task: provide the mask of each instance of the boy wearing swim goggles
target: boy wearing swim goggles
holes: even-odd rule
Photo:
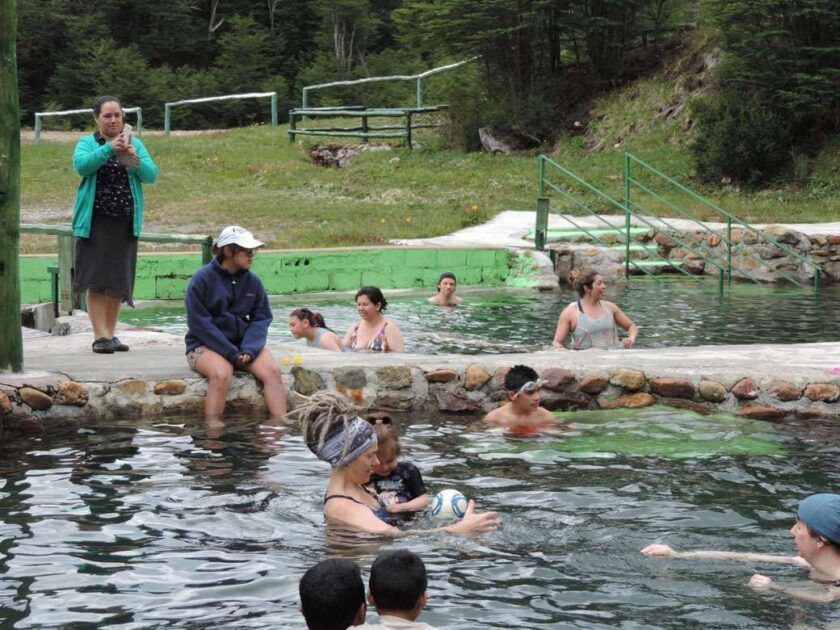
[[[542,384],[536,371],[526,365],[516,365],[510,369],[505,377],[504,386],[507,392],[508,402],[485,415],[484,421],[491,425],[511,428],[516,427],[535,429],[555,424],[556,420],[552,413],[540,406],[540,391]]]

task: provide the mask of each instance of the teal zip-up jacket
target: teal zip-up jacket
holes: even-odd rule
[[[83,137],[77,142],[72,159],[73,168],[83,177],[79,185],[73,209],[72,222],[73,236],[89,239],[91,226],[96,186],[96,174],[99,168],[111,157],[115,154],[110,142],[99,145],[92,134]],[[135,147],[140,166],[128,169],[129,183],[133,199],[133,235],[139,237],[142,225],[143,203],[142,183],[154,183],[157,177],[158,169],[139,137],[132,136],[131,144]]]

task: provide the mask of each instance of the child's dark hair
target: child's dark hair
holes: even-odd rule
[[[536,382],[539,378],[538,374],[533,368],[520,364],[512,367],[505,376],[504,381],[504,386],[507,391],[517,391],[526,383],[530,381]]]
[[[393,453],[394,457],[398,457],[401,453],[401,445],[396,431],[393,424],[374,424],[374,430],[377,437],[378,451],[384,452]]]
[[[98,117],[104,104],[110,102],[116,102],[120,107],[122,109],[121,103],[117,97],[110,95],[103,95],[96,99],[93,106],[93,113],[95,117]]]
[[[585,288],[592,289],[595,279],[600,273],[594,270],[590,270],[582,271],[578,269],[574,269],[570,274],[569,281],[582,298],[585,294]]]
[[[299,589],[302,613],[310,630],[344,630],[354,624],[357,614],[365,600],[364,586],[359,569],[355,562],[347,559],[326,559],[311,567],[300,580]]]
[[[415,608],[419,599],[427,589],[427,578],[425,566],[421,558],[410,551],[404,549],[381,552],[374,561],[371,567],[369,585],[370,593],[379,613],[391,611],[410,611]]]
[[[445,279],[452,279],[457,285],[457,280],[455,275],[451,272],[443,272],[440,276],[437,282],[437,291],[440,292],[440,283]]]
[[[369,299],[371,303],[381,305],[379,311],[384,312],[387,308],[387,301],[379,288],[374,286],[363,286],[356,292],[354,300],[358,300],[359,297],[363,295]]]
[[[307,308],[304,307],[293,310],[290,314],[291,317],[295,317],[299,319],[308,321],[311,326],[317,328],[323,328],[328,330],[332,330],[326,324],[323,315],[317,312],[314,312]]]

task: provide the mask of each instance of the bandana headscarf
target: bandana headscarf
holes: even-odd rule
[[[370,423],[360,417],[356,417],[345,427],[339,427],[326,438],[322,447],[319,449],[317,443],[308,444],[309,448],[315,453],[318,458],[330,463],[333,468],[339,468],[348,464],[357,458],[372,445],[376,443],[376,435]]]

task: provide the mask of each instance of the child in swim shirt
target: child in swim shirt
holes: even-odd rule
[[[408,462],[399,462],[398,458],[401,453],[401,446],[392,420],[387,416],[375,424],[374,428],[378,439],[377,464],[371,467],[372,473],[366,488],[377,496],[389,513],[410,513],[424,510],[428,504],[427,491],[420,472],[416,466]]]

